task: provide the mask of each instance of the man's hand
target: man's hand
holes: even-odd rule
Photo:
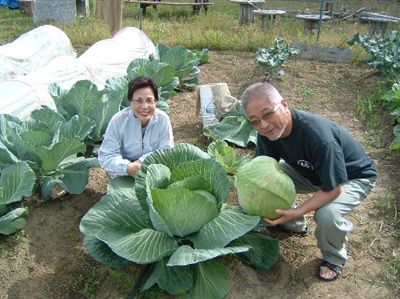
[[[131,176],[135,176],[139,171],[141,167],[141,162],[138,160],[136,160],[136,161],[128,163],[127,168],[127,173]]]
[[[291,208],[287,210],[284,210],[278,209],[274,211],[280,216],[277,219],[273,220],[265,219],[270,225],[274,226],[288,222],[288,221],[296,219],[301,217],[302,215],[297,208]]]
[[[278,209],[274,211],[279,215],[279,218],[272,220],[265,219],[270,225],[274,226],[280,224],[299,218],[304,215],[310,212],[318,209],[327,204],[336,198],[341,194],[342,190],[340,184],[331,191],[326,192],[321,190],[317,191],[311,198],[299,206],[295,208],[291,208],[287,210],[282,210]]]

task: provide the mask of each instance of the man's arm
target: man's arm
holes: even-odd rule
[[[315,193],[311,198],[296,208],[292,208],[287,210],[283,210],[277,209],[276,212],[280,217],[274,220],[270,220],[266,219],[269,224],[273,226],[284,223],[288,221],[296,219],[310,212],[318,209],[330,202],[339,196],[341,192],[341,187],[340,185],[328,192],[320,190]]]

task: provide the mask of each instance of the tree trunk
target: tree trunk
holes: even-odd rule
[[[105,20],[109,26],[111,31],[111,34],[115,34],[122,26],[122,0],[95,0],[95,17]]]

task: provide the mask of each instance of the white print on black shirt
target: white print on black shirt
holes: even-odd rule
[[[314,166],[309,162],[305,160],[298,160],[297,163],[297,165],[302,166],[300,167],[306,168],[310,170],[314,170]]]

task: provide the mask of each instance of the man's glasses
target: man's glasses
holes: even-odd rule
[[[156,100],[153,98],[149,98],[145,99],[137,98],[138,99],[134,99],[131,101],[135,104],[133,105],[139,106],[143,106],[145,104],[150,105],[154,104]]]
[[[262,114],[260,118],[251,120],[249,120],[250,124],[254,127],[260,125],[261,121],[262,120],[268,122],[270,122],[272,119],[274,114],[278,109],[281,103],[276,103],[273,109],[274,110],[268,111]]]

